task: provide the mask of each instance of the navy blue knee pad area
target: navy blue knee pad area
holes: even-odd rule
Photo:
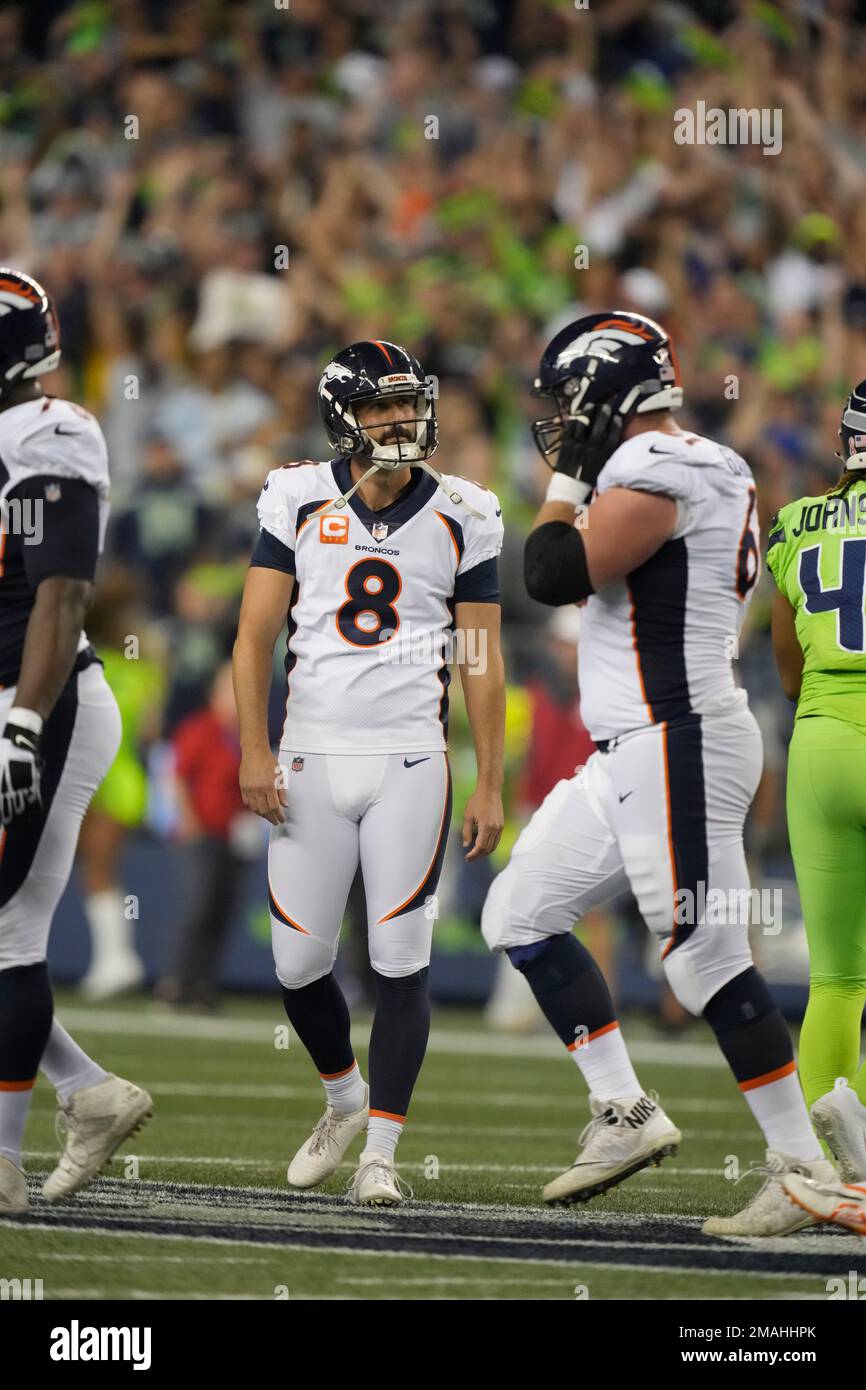
[[[590,953],[573,933],[565,933],[530,945],[507,948],[506,952],[514,966],[523,973],[531,987],[538,1003],[554,1030],[567,1047],[573,1047],[578,1029],[585,1029],[590,1035],[614,1022],[616,1015],[608,986]]]
[[[0,1083],[32,1082],[35,1078],[51,1030],[53,1014],[53,1000],[46,961],[34,964],[11,967],[0,972]]]
[[[786,1067],[793,1062],[793,1046],[788,1029],[763,977],[755,966],[751,966],[725,985],[709,1002],[704,1010],[704,1017],[715,1033],[721,1049],[738,1083],[748,1082]]]

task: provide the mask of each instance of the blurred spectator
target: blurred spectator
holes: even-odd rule
[[[135,944],[135,926],[147,930],[148,914],[141,916],[140,904],[125,897],[121,878],[121,855],[129,834],[143,825],[148,807],[148,783],[145,762],[147,748],[158,736],[166,685],[165,653],[143,602],[144,587],[134,575],[119,568],[100,572],[95,599],[87,618],[87,632],[104,666],[107,679],[117,699],[122,719],[122,741],[113,765],[95,794],[82,824],[78,850],[84,893],[84,907],[91,938],[91,964],[81,983],[82,992],[90,999],[106,999],[142,984],[145,972]]]
[[[215,1005],[221,959],[248,854],[240,849],[238,841],[250,816],[243,808],[238,782],[240,748],[230,663],[223,663],[215,675],[207,707],[185,719],[174,734],[179,821],[178,830],[185,911],[177,932],[170,972],[160,983],[157,994],[165,1003],[211,1008]]]
[[[111,549],[114,556],[144,580],[154,611],[161,616],[171,613],[175,586],[203,545],[208,532],[209,513],[199,494],[188,482],[180,457],[165,434],[155,428],[148,436],[143,449],[141,479],[136,485],[128,502],[114,518],[111,530]]]

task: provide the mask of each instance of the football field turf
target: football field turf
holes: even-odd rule
[[[735,1211],[756,1189],[760,1176],[733,1179],[763,1157],[762,1139],[706,1028],[667,1041],[637,1021],[623,1026],[644,1086],[654,1089],[684,1135],[679,1154],[584,1206],[548,1211],[539,1200],[542,1184],[572,1161],[588,1109],[583,1081],[553,1037],[511,1038],[489,1033],[474,1014],[441,1010],[434,1015],[430,1048],[399,1151],[400,1173],[414,1188],[414,1199],[398,1210],[362,1210],[348,1205],[343,1192],[362,1141],[358,1139],[337,1176],[312,1193],[294,1193],[285,1186],[285,1165],[322,1112],[322,1092],[299,1042],[279,1048],[284,1022],[277,1000],[232,1000],[221,1015],[207,1018],[158,1012],[144,1000],[86,1007],[62,993],[57,1000],[59,1018],[106,1067],[147,1087],[155,1101],[155,1117],[117,1156],[105,1176],[78,1197],[51,1208],[31,1185],[32,1214],[0,1221],[0,1278],[42,1279],[44,1298],[444,1299],[827,1299],[830,1278],[866,1277],[866,1240],[823,1226],[779,1240],[724,1241],[701,1235],[705,1215]],[[54,1092],[39,1081],[26,1137],[28,1173],[35,1179],[56,1161]],[[365,1065],[368,1024],[359,1018],[353,1034],[360,1061]]]

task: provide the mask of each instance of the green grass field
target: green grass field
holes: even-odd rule
[[[866,1242],[824,1226],[782,1240],[725,1242],[700,1235],[701,1218],[743,1206],[760,1179],[752,1174],[736,1185],[733,1177],[763,1156],[761,1137],[707,1030],[700,1026],[669,1041],[638,1022],[624,1028],[644,1085],[654,1089],[684,1134],[680,1154],[583,1207],[549,1211],[539,1201],[543,1181],[571,1163],[588,1110],[582,1079],[551,1035],[517,1039],[490,1034],[470,1012],[436,1013],[431,1044],[399,1153],[401,1175],[414,1187],[414,1200],[397,1210],[358,1211],[343,1199],[351,1164],[316,1192],[292,1194],[285,1184],[285,1164],[322,1112],[322,1094],[308,1058],[294,1038],[287,1051],[274,1045],[285,1022],[277,1000],[234,1000],[216,1017],[177,1016],[139,1000],[87,1008],[60,994],[57,1014],[104,1066],[147,1087],[155,1100],[155,1118],[116,1157],[105,1177],[67,1204],[49,1208],[32,1185],[33,1214],[0,1222],[0,1278],[42,1278],[44,1298],[447,1299],[701,1298],[826,1299],[829,1277],[866,1274]],[[34,1179],[54,1165],[54,1092],[39,1083],[27,1131],[27,1169]],[[362,1067],[366,1059],[367,1020],[358,1019],[354,1038]]]

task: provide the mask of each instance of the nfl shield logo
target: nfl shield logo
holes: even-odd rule
[[[293,772],[301,772],[304,767],[304,758],[300,756],[294,756],[291,767]]]
[[[59,500],[61,496],[61,486],[57,483],[48,483],[45,487],[45,496],[47,501],[51,502],[55,502]]]
[[[381,523],[375,523],[372,528],[372,537],[378,542],[383,540],[387,537],[389,528],[387,524]]]

